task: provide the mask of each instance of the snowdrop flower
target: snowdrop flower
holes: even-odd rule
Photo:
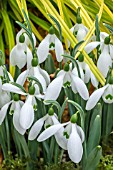
[[[38,79],[38,80],[41,84],[43,89],[43,93],[45,93],[47,87],[50,83],[50,78],[48,73],[44,70],[39,67],[41,66],[38,66],[38,60],[37,58],[33,58],[31,62],[31,67],[26,70],[20,74],[18,78],[17,79],[17,83],[20,84],[19,82],[22,82],[23,85],[26,80],[28,76],[32,76]]]
[[[7,103],[11,100],[11,97],[9,92],[8,91],[4,91],[2,88],[3,84],[2,86],[2,81],[0,77],[0,108],[1,108]]]
[[[109,83],[103,87],[98,89],[99,90],[94,91],[87,102],[86,106],[86,110],[90,110],[95,107],[95,106],[101,97],[102,97],[102,98],[104,102],[109,104],[113,103],[113,78],[110,78]]]
[[[19,39],[21,35],[24,35],[25,39],[24,43],[29,47],[29,46],[32,47],[31,42],[27,34],[26,33],[26,32],[23,28],[17,33],[16,38],[16,43],[18,44],[19,43]],[[36,46],[36,38],[34,34],[35,33],[32,33],[32,37],[34,41],[34,46]]]
[[[100,36],[100,42],[92,42],[86,45],[85,49],[84,47],[85,50],[88,54],[95,48],[99,45],[100,45],[101,53],[97,62],[97,66],[98,68],[101,72],[105,78],[106,78],[109,68],[110,67],[112,66],[113,52],[113,45],[110,44],[110,37],[109,35],[105,33],[101,33]]]
[[[37,142],[41,142],[44,141],[53,135],[54,135],[60,131],[63,126],[67,125],[62,135],[65,136],[67,142],[65,144],[67,147],[66,148],[68,151],[69,156],[71,160],[75,163],[79,163],[80,162],[82,158],[83,152],[82,144],[84,140],[84,133],[81,127],[76,124],[77,120],[76,115],[75,113],[71,118],[71,120],[69,122],[61,124],[56,124],[48,128],[40,134],[40,135],[37,140],[39,141]]]
[[[35,123],[32,127],[29,133],[28,139],[30,140],[34,140],[39,134],[44,124],[45,129],[51,126],[52,125],[56,124],[60,124],[60,122],[58,120],[57,116],[54,112],[53,108],[50,108],[48,112],[48,114],[47,114],[43,117],[41,118],[37,121]],[[56,134],[55,135],[56,140],[59,145],[60,146],[65,149],[66,149],[66,144],[65,146],[66,141],[65,141],[66,139],[62,136],[61,132],[62,134],[64,130],[63,126],[60,130],[61,131]]]
[[[15,94],[12,101],[9,102],[3,106],[0,112],[0,126],[4,120],[6,116],[7,112],[8,109],[10,104],[11,104],[10,111],[11,115],[13,112],[13,124],[16,130],[22,135],[24,135],[24,134],[26,130],[27,129],[23,129],[20,124],[19,120],[20,112],[21,108],[24,103],[23,102],[19,100],[19,95],[17,94]]]
[[[35,109],[32,107],[37,105],[35,97],[39,100],[44,98],[44,95],[41,95],[39,91],[39,87],[35,84],[34,86],[30,86],[28,93],[23,92],[21,89],[16,86],[13,85],[9,83],[5,83],[2,88],[5,90],[15,93],[27,96],[26,100],[21,109],[20,114],[20,124],[23,129],[29,129],[32,124],[34,120],[34,110]]]
[[[79,42],[83,40],[84,40],[85,37],[88,32],[88,28],[81,23],[76,23],[70,30],[76,37],[78,41]]]
[[[54,28],[52,26],[49,31],[49,33],[42,41],[39,45],[37,50],[38,60],[39,58],[39,63],[41,63],[45,61],[48,55],[49,51],[50,50],[54,50],[55,48],[56,58],[59,63],[60,62],[61,62],[63,58],[62,55],[64,53],[63,48],[63,46],[61,42],[57,37],[55,34]]]
[[[61,70],[58,74],[56,78],[50,83],[47,89],[45,96],[45,100],[56,100],[58,97],[63,86],[63,84],[69,82],[71,86],[73,92],[76,93],[78,92],[80,95],[84,100],[88,100],[89,96],[89,94],[86,86],[82,80],[78,77],[78,73],[76,67],[72,70],[71,66],[67,63],[64,66],[64,70]]]
[[[85,76],[81,79],[86,83],[88,83],[90,80],[91,78],[91,82],[93,86],[97,88],[99,83],[98,81],[90,69],[87,63],[84,62],[84,58],[83,54],[80,54],[78,57],[78,63],[81,68],[82,68],[84,75]]]
[[[10,62],[12,66],[16,66],[16,64],[19,68],[20,69],[21,69],[25,66],[27,62],[30,63],[31,63],[31,61],[33,57],[32,58],[32,53],[28,47],[27,46],[25,42],[24,44],[25,38],[24,39],[22,35],[21,34],[20,41],[21,42],[19,42],[15,45],[11,51],[10,56]],[[29,64],[27,64],[27,68],[29,68]]]

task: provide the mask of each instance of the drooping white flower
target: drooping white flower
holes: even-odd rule
[[[95,76],[90,69],[90,68],[87,63],[84,62],[84,58],[83,54],[80,54],[78,57],[78,63],[81,68],[82,68],[84,75],[83,77],[82,75],[82,80],[86,83],[87,83],[91,80],[92,85],[97,88],[98,87],[98,83],[99,83]]]
[[[7,111],[9,107],[9,105],[11,105],[10,108],[10,113],[12,114],[13,112],[13,124],[15,128],[19,133],[23,135],[25,133],[26,129],[23,129],[21,126],[19,121],[20,111],[23,104],[23,102],[19,100],[19,97],[16,93],[14,96],[14,99],[10,101],[1,108],[0,113],[0,125],[1,125],[5,118],[7,113]]]
[[[102,98],[104,102],[109,104],[113,103],[113,84],[108,84],[104,86],[105,87],[100,88],[93,92],[88,101],[87,102],[86,106],[86,110],[91,110],[93,107],[94,109],[94,107],[100,99],[102,96]]]
[[[28,139],[30,140],[34,140],[39,134],[44,124],[45,129],[51,126],[52,125],[56,124],[60,124],[60,122],[59,122],[56,114],[55,114],[53,109],[51,107],[48,112],[48,114],[47,114],[43,117],[41,118],[37,121],[35,123],[32,127],[29,133]],[[63,126],[57,134],[55,134],[55,136],[56,140],[59,145],[60,146],[64,149],[66,149],[66,139],[62,136],[63,130],[64,132],[64,128]]]
[[[101,72],[105,78],[106,78],[109,68],[110,67],[112,66],[113,52],[113,45],[110,44],[110,38],[108,34],[106,33],[100,33],[100,42],[92,42],[86,45],[85,49],[84,47],[85,50],[88,54],[95,48],[99,45],[100,45],[101,53],[97,62],[97,66],[98,68]]]
[[[13,48],[11,51],[10,56],[10,62],[12,66],[17,66],[20,68],[18,69],[22,69],[26,64],[28,60],[30,62],[32,59],[32,54],[30,50],[25,43],[17,43]],[[27,67],[29,67],[29,64],[27,64]]]
[[[62,136],[65,136],[67,141],[65,144],[67,146],[66,148],[68,151],[69,156],[72,161],[76,163],[79,163],[81,161],[83,152],[82,144],[84,140],[84,133],[81,127],[76,124],[75,122],[70,122],[69,120],[69,122],[61,124],[57,124],[52,126],[48,128],[40,134],[40,135],[37,140],[39,141],[37,142],[41,142],[47,139],[53,135],[57,134],[61,129],[63,126],[67,125],[62,134]]]
[[[72,70],[71,66],[70,66],[66,63],[65,67],[64,65],[64,70],[61,70],[58,74],[56,78],[50,83],[45,94],[45,100],[56,100],[58,97],[62,88],[64,83],[69,82],[71,86],[73,92],[75,93],[79,93],[81,97],[85,100],[88,100],[89,96],[89,94],[86,86],[83,81],[84,80],[81,80],[78,76],[77,68],[76,67]]]
[[[8,91],[19,94],[27,96],[26,100],[21,109],[20,114],[20,124],[23,129],[27,129],[30,128],[30,127],[32,124],[34,120],[34,110],[33,106],[36,105],[37,105],[35,97],[36,98],[39,100],[44,98],[44,95],[40,94],[39,88],[38,85],[34,84],[36,85],[30,87],[29,90],[29,92],[27,93],[23,92],[21,89],[16,86],[9,83],[5,83],[2,88],[7,91]]]
[[[19,37],[23,34],[25,38],[25,43],[29,48],[29,46],[32,47],[31,42],[27,34],[26,35],[26,31],[23,29],[22,29],[17,33],[16,38],[16,42],[18,45],[19,41]],[[34,34],[35,33],[32,33],[32,37],[34,42],[34,46],[36,46],[36,38]]]
[[[77,23],[69,30],[75,35],[76,33],[76,37],[78,41],[79,42],[83,40],[84,40],[85,37],[88,32],[88,28],[81,23],[79,23],[81,24]]]
[[[48,34],[42,41],[39,45],[37,50],[38,60],[39,58],[39,63],[41,63],[45,61],[49,53],[49,50],[53,50],[55,49],[56,58],[58,62],[61,62],[63,58],[62,54],[64,54],[63,46],[61,42],[57,37],[54,32],[53,30],[53,32]]]

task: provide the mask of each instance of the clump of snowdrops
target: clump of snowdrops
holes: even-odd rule
[[[112,70],[113,48],[111,34],[110,35],[104,32],[100,32],[98,23],[96,26],[95,36],[94,34],[84,49],[91,59],[95,63],[102,74],[106,79],[106,84],[102,87],[98,80],[95,76],[86,62],[85,61],[84,56],[81,51],[76,61],[74,57],[78,51],[78,47],[84,42],[84,39],[88,32],[88,28],[82,23],[82,19],[80,16],[80,11],[78,8],[77,22],[70,31],[74,34],[78,41],[78,43],[72,50],[70,41],[67,38],[68,49],[66,50],[62,40],[62,34],[60,25],[54,17],[50,16],[58,27],[60,32],[56,31],[55,27],[51,26],[47,35],[37,47],[36,44],[36,39],[33,33],[28,19],[24,11],[24,14],[26,21],[25,23],[16,22],[20,25],[21,29],[16,36],[16,44],[10,54],[10,64],[15,67],[15,75],[13,76],[7,71],[6,66],[2,64],[2,53],[1,51],[0,66],[0,142],[2,147],[4,158],[7,158],[8,151],[12,150],[12,140],[18,155],[22,158],[24,156],[32,159],[35,161],[42,157],[46,165],[49,164],[60,162],[62,161],[64,153],[68,156],[65,159],[70,159],[77,167],[85,170],[92,169],[96,169],[102,154],[102,150],[100,145],[100,139],[106,137],[110,134],[113,124],[113,116],[112,112],[113,102],[113,74]],[[65,123],[63,120],[66,108],[68,108],[69,119]],[[33,164],[28,163],[26,169],[33,169]],[[55,56],[57,63],[56,65],[53,56]],[[27,86],[25,89],[25,83]]]

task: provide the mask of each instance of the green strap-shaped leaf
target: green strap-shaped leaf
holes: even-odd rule
[[[8,40],[9,44],[8,42],[9,46],[9,51],[11,51],[15,44],[14,38],[13,31],[10,20],[8,14],[6,10],[1,10],[1,12],[3,19],[7,34]],[[10,66],[10,71],[13,76],[14,74],[14,67]]]
[[[97,167],[99,163],[100,159],[102,155],[102,150],[101,146],[96,146],[91,152],[87,158],[87,160],[86,161],[83,169],[86,170],[96,170]]]
[[[87,144],[87,153],[89,156],[90,153],[93,149],[94,148],[99,144],[101,135],[101,119],[100,115],[97,115],[94,121],[92,127],[88,130],[90,130],[89,135],[88,141]]]
[[[54,18],[51,14],[48,14],[50,17],[55,23],[58,29],[60,37],[60,41],[62,42],[62,30],[60,24],[57,20],[58,19]]]

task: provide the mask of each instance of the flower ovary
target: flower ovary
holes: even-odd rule
[[[14,102],[15,101],[19,101],[19,95],[17,94],[16,93],[13,97]]]
[[[25,41],[25,37],[22,33],[19,38],[19,42],[22,43],[26,42]]]
[[[33,86],[32,85],[29,89],[29,93],[30,95],[34,95],[35,91],[35,87]]]
[[[51,107],[48,112],[49,115],[52,116],[54,115],[54,111],[52,107]]]

